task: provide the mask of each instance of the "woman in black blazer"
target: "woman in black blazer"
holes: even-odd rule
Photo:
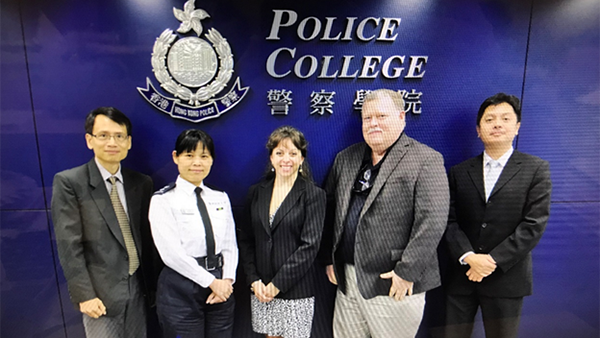
[[[245,217],[242,223],[239,238],[240,257],[250,286],[254,293],[251,297],[252,325],[255,332],[264,334],[268,337],[281,337],[290,338],[310,337],[314,308],[314,291],[316,272],[314,264],[319,247],[325,217],[326,193],[312,182],[306,160],[307,142],[302,133],[293,127],[284,126],[276,129],[270,136],[266,146],[270,155],[270,165],[265,179],[250,188],[245,209]]]

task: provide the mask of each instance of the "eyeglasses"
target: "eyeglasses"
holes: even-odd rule
[[[100,133],[100,134],[93,135],[95,134],[89,134],[94,137],[99,141],[104,142],[108,141],[112,138],[114,138],[115,142],[122,143],[128,140],[129,136],[125,134],[119,133],[111,135],[111,134],[104,133]]]

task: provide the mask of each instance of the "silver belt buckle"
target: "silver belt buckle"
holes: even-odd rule
[[[215,256],[216,264],[214,266],[210,267],[209,266],[210,262],[209,261],[208,255],[205,259],[205,269],[208,271],[212,271],[216,270],[218,264],[218,260],[219,258]]]

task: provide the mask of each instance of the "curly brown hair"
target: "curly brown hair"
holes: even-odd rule
[[[300,167],[300,175],[307,179],[312,180],[312,177],[307,159],[307,152],[308,142],[301,131],[291,126],[281,126],[274,130],[269,137],[266,146],[269,152],[269,156],[272,155],[273,150],[285,139],[289,139],[293,143],[296,148],[300,150],[301,154],[304,159]],[[271,178],[275,175],[271,164],[269,161],[265,175],[267,178]]]

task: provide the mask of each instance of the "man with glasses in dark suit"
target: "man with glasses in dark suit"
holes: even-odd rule
[[[152,255],[152,246],[147,215],[153,187],[151,177],[121,167],[121,163],[131,146],[131,122],[123,113],[113,107],[101,107],[88,114],[85,125],[87,147],[94,151],[94,158],[84,165],[58,173],[54,178],[51,208],[60,262],[66,278],[71,300],[76,308],[83,313],[83,323],[87,337],[146,338],[146,319],[143,293],[145,289],[143,255]]]

